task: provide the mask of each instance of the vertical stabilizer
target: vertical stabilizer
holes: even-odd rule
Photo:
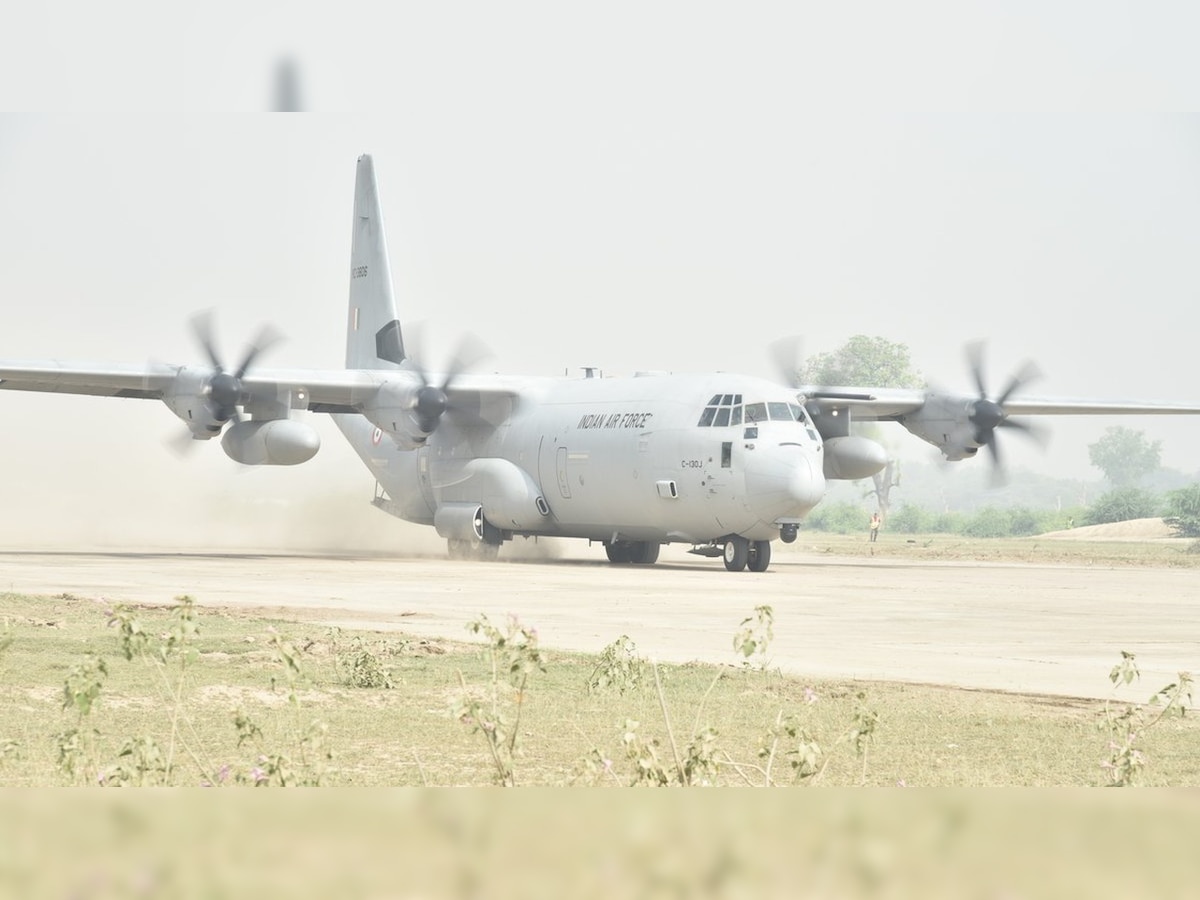
[[[405,359],[405,352],[393,295],[393,286],[386,245],[385,233],[372,157],[364,153],[357,162],[353,218],[346,367],[354,369],[395,368]]]

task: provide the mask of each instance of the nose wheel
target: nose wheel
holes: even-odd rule
[[[750,571],[757,572],[762,572],[766,571],[769,565],[771,557],[771,543],[765,540],[752,542],[750,546],[747,566]]]
[[[771,557],[771,547],[769,541],[749,541],[745,538],[738,536],[734,536],[727,539],[724,546],[723,555],[725,566],[728,571],[742,571],[746,569],[756,572],[766,571]]]
[[[741,571],[746,568],[749,557],[749,543],[746,539],[739,536],[734,536],[726,540],[723,553],[725,566],[727,570],[732,572]]]

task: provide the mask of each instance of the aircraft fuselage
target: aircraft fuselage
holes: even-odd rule
[[[488,523],[507,535],[537,535],[629,541],[706,543],[736,534],[753,541],[777,539],[782,525],[798,523],[823,497],[822,440],[791,392],[769,381],[737,375],[650,375],[622,378],[510,379],[514,397],[484,402],[477,414],[448,416],[424,447],[406,451],[360,416],[337,416],[338,423],[391,499],[389,510],[405,519],[451,533],[453,510],[480,506]]]

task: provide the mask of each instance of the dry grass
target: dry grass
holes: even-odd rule
[[[491,697],[491,669],[479,645],[411,639],[372,632],[334,633],[314,623],[238,610],[198,610],[201,631],[182,695],[184,752],[177,752],[172,784],[198,784],[255,768],[262,754],[285,754],[300,761],[299,736],[314,718],[327,723],[333,757],[321,780],[332,785],[486,785],[496,777],[482,738],[453,717],[463,681],[481,698]],[[795,715],[824,749],[827,763],[816,783],[828,785],[1092,785],[1102,783],[1108,736],[1101,728],[1103,704],[1092,701],[1012,695],[938,687],[858,682],[812,683],[757,670],[691,665],[659,667],[671,726],[681,753],[699,729],[715,728],[718,784],[762,784],[760,748],[777,715]],[[87,725],[96,729],[93,770],[113,765],[126,738],[148,735],[167,747],[174,702],[157,666],[145,660],[124,661],[104,607],[88,600],[0,595],[0,622],[7,622],[13,641],[0,658],[0,742],[13,741],[0,763],[0,786],[34,786],[73,783],[58,767],[55,736],[76,724],[76,713],[62,708],[63,679],[90,651],[108,658],[109,674]],[[547,652],[547,672],[534,675],[525,696],[514,769],[517,785],[629,784],[635,771],[622,746],[625,720],[637,720],[641,737],[658,742],[659,758],[671,764],[669,735],[652,678],[625,694],[585,690],[597,660],[578,654]],[[1146,737],[1146,784],[1200,785],[1200,759],[1191,751],[1199,734],[1191,719],[1168,721]],[[344,684],[346,650],[355,634],[392,674],[394,688],[353,688]],[[296,688],[298,706],[289,702],[286,674],[270,647],[273,633],[299,647],[304,679]],[[880,714],[865,766],[846,735],[862,704]],[[232,717],[239,708],[262,727],[261,746],[239,746]],[[147,607],[135,611],[150,635],[170,628],[170,609]],[[779,783],[794,783],[781,748],[774,772]],[[587,756],[611,761],[611,771],[588,771],[582,762]],[[1161,685],[1136,686],[1129,699],[1143,699]],[[510,708],[517,698],[505,684],[499,699]],[[166,670],[171,679],[179,664],[173,658]]]

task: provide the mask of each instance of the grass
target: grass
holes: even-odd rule
[[[0,628],[12,641],[0,654],[0,787],[96,783],[98,774],[135,757],[120,755],[127,739],[149,736],[164,755],[173,744],[171,784],[252,782],[282,759],[294,773],[330,786],[484,785],[494,783],[497,774],[483,738],[455,716],[465,691],[490,705],[494,675],[484,646],[363,631],[337,631],[303,618],[240,610],[198,609],[193,658],[168,653],[165,664],[144,655],[125,660],[110,610],[94,601],[69,596],[41,597],[0,594]],[[546,672],[533,672],[522,696],[499,678],[498,704],[511,712],[522,702],[513,780],[517,785],[628,784],[650,754],[669,772],[695,735],[710,727],[716,738],[697,750],[716,784],[762,784],[764,737],[780,715],[790,716],[822,747],[824,764],[814,783],[929,786],[1102,785],[1108,741],[1102,702],[884,683],[804,681],[757,669],[701,665],[659,666],[663,703],[649,673],[628,690],[587,691],[598,662],[594,656],[542,650]],[[1174,786],[1200,784],[1200,758],[1193,753],[1200,731],[1189,717],[1164,720],[1140,743],[1148,761],[1141,783]],[[63,708],[63,682],[91,654],[105,658],[108,671],[90,714]],[[352,654],[366,650],[390,674],[392,688],[349,686]],[[74,727],[89,738],[85,760],[74,778],[60,770],[58,736]],[[130,611],[155,646],[170,633],[177,614],[171,607],[142,607]],[[850,731],[863,710],[879,713],[863,759],[855,750]],[[772,770],[778,783],[796,783],[782,744]],[[234,717],[240,710],[262,733],[240,745]],[[1135,684],[1120,691],[1124,699],[1143,700],[1162,685]],[[314,721],[327,726],[319,742],[304,742]],[[294,670],[280,656],[280,647],[297,649]],[[171,725],[177,707],[181,714],[173,742]],[[317,752],[323,745],[333,753],[327,763]],[[184,675],[178,708],[174,696]]]

